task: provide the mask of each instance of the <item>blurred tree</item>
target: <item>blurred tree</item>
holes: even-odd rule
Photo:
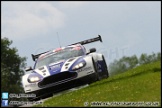
[[[128,57],[125,56],[118,60],[114,60],[114,62],[112,63],[110,63],[109,67],[110,71],[110,75],[114,75],[118,73],[124,72],[137,66],[138,62],[138,57],[137,59],[136,55],[132,55],[134,56]]]
[[[17,93],[22,93],[23,91],[21,83],[21,76],[24,74],[23,67],[25,67],[25,63],[26,59],[25,57],[20,57],[17,52],[19,51],[14,47],[15,48],[10,48],[10,46],[12,43],[13,42],[8,39],[9,38],[3,37],[5,38],[1,38],[1,90],[2,92]]]
[[[136,56],[137,55],[134,55],[130,57],[123,56],[122,58],[118,60],[114,60],[114,62],[110,63],[109,67],[110,73],[110,75],[114,75],[118,73],[124,72],[135,67],[140,65],[149,63],[154,62],[160,60],[161,60],[161,54],[160,52],[156,54],[153,52],[152,54],[148,55],[144,53],[142,54],[141,55],[138,59]]]
[[[156,55],[154,52],[150,55],[148,55],[144,53],[142,54],[141,55],[139,59],[139,64],[145,64],[153,62],[160,60],[161,60],[161,53],[159,51]]]

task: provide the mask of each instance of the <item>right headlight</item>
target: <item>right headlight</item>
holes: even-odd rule
[[[85,66],[86,64],[86,62],[81,62],[77,64],[78,65],[73,66],[72,70],[77,70]]]
[[[29,77],[28,80],[29,83],[32,83],[37,82],[41,80],[38,76],[32,76],[34,77]]]

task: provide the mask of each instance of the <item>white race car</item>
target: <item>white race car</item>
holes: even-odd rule
[[[26,69],[26,71],[31,71],[31,73],[27,74],[26,74],[22,77],[22,81],[24,90],[26,94],[32,94],[32,93],[36,94],[36,97],[40,97],[45,94],[52,93],[50,92],[58,91],[76,86],[79,84],[82,84],[91,83],[101,79],[109,77],[109,75],[106,62],[103,55],[104,54],[96,53],[96,48],[92,48],[87,51],[83,45],[89,43],[97,41],[102,41],[100,34],[98,37],[79,42],[75,43],[74,44],[52,50],[40,54],[34,55],[32,53],[32,57],[35,62],[34,68],[32,69],[31,67]],[[28,98],[31,99],[35,99],[33,98]]]

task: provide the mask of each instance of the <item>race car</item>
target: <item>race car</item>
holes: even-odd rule
[[[98,37],[86,40],[69,45],[65,47],[58,48],[38,54],[36,55],[32,54],[32,58],[35,63],[34,67],[32,68],[30,67],[25,70],[27,71],[31,71],[31,72],[22,76],[22,82],[25,93],[30,94],[34,93],[35,95],[36,93],[36,97],[40,97],[45,94],[51,93],[52,92],[70,88],[76,86],[80,84],[89,84],[102,79],[104,78],[108,78],[109,76],[107,65],[103,54],[97,53],[96,52],[96,48],[92,48],[88,50],[86,50],[86,48],[82,45],[87,44],[93,42],[98,41],[102,42],[102,38],[99,34]],[[35,99],[33,98],[28,98],[31,99]]]

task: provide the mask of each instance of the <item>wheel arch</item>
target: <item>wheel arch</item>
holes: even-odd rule
[[[99,59],[100,61],[104,59],[102,59],[103,54],[97,53],[90,53],[92,54],[88,54],[92,56],[96,63]]]

